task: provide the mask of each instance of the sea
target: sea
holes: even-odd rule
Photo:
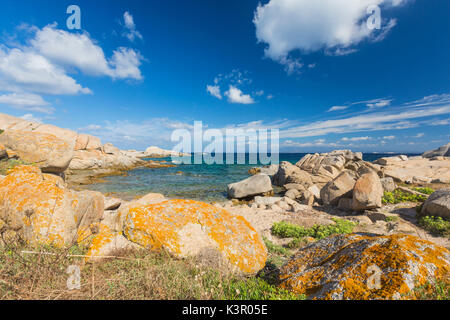
[[[249,177],[249,169],[263,165],[259,164],[249,164],[249,156],[247,153],[245,164],[194,164],[194,155],[190,164],[177,164],[176,167],[151,169],[152,168],[140,168],[130,171],[126,176],[115,176],[104,178],[101,182],[87,186],[87,189],[98,191],[127,200],[131,200],[149,193],[160,193],[171,199],[190,199],[208,202],[222,202],[227,200],[227,188],[228,184],[240,181]],[[286,161],[296,164],[307,153],[279,153],[279,162]],[[382,157],[394,156],[398,154],[364,153],[363,160],[371,162]],[[144,160],[154,160],[171,162],[172,158],[163,158],[153,159],[149,158]],[[408,154],[408,156],[413,156],[417,154]],[[233,156],[237,159],[237,155]]]

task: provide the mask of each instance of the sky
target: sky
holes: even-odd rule
[[[195,121],[202,121],[205,128],[223,130],[230,128],[279,130],[281,152],[325,152],[337,149],[372,152],[420,153],[443,145],[450,141],[450,11],[450,2],[439,0],[239,0],[217,1],[193,0],[126,0],[70,0],[3,0],[0,12],[0,112],[97,136],[122,148],[142,150],[151,145],[172,148],[171,133],[177,129],[192,130]],[[76,4],[80,9],[80,29],[69,29],[67,8]]]

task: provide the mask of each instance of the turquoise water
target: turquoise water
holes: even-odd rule
[[[104,182],[88,186],[89,189],[99,191],[105,193],[113,193],[122,198],[127,199],[131,199],[151,192],[160,193],[170,198],[191,199],[205,201],[222,201],[226,199],[227,195],[227,185],[234,182],[240,181],[250,176],[248,172],[249,169],[256,166],[247,164],[243,165],[208,165],[204,164],[198,165],[189,165],[183,164],[173,168],[165,168],[155,169],[143,168],[134,170],[129,172],[128,176],[118,176],[106,178]],[[291,154],[280,154],[279,160],[294,163],[298,162],[305,154]],[[372,161],[385,156],[393,156],[393,154],[364,154],[364,160],[368,161]],[[159,160],[172,161],[169,158]]]

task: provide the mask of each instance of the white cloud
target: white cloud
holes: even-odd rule
[[[31,122],[40,123],[42,123],[42,119],[38,117],[36,117],[32,114],[26,114],[21,117],[21,118]]]
[[[425,136],[425,133],[418,133],[418,134],[413,137],[415,138],[421,138]]]
[[[274,97],[274,95],[270,94],[268,94],[266,98],[268,99],[266,100],[272,100]]]
[[[37,29],[35,37],[30,42],[34,50],[53,62],[60,65],[68,67],[74,67],[89,75],[113,75],[109,67],[103,51],[101,47],[94,43],[87,33],[73,33],[62,30],[56,28],[56,25],[48,25],[41,30]]]
[[[11,93],[9,94],[0,95],[0,104],[2,104],[20,109],[28,110],[33,111],[45,113],[53,113],[53,108],[49,106],[49,103],[44,100],[41,96],[35,94],[25,93]]]
[[[122,47],[116,50],[115,50],[112,58],[110,62],[111,66],[113,66],[113,78],[142,80],[142,75],[139,67],[143,58],[140,54],[129,48]]]
[[[392,140],[396,138],[396,137],[392,135],[390,136],[385,136],[384,135],[383,140]]]
[[[211,95],[219,99],[222,99],[221,91],[220,90],[220,86],[216,85],[215,86],[209,85],[207,85],[207,92]]]
[[[348,54],[355,51],[354,46],[365,40],[379,41],[385,37],[388,31],[395,27],[395,20],[384,21],[381,31],[368,28],[366,22],[369,17],[367,10],[371,5],[384,6],[385,10],[388,6],[398,6],[403,4],[407,1],[395,0],[297,0],[270,0],[266,5],[259,4],[256,10],[253,21],[256,27],[256,35],[259,42],[267,44],[265,51],[266,56],[276,61],[283,62],[293,51],[298,50],[305,54],[321,50],[325,50],[329,54]]]
[[[136,27],[133,16],[128,12],[124,12],[124,20],[126,31],[124,32],[124,36],[126,37],[132,42],[137,38],[142,40],[143,38],[141,34],[137,29],[136,31]]]
[[[72,78],[66,74],[64,69],[53,64],[46,58],[41,55],[31,51],[24,51],[20,49],[9,49],[0,47],[0,84],[3,90],[12,91],[16,92],[21,90],[39,93],[53,94],[57,95],[62,94],[67,94],[92,93],[88,88],[84,88]]]
[[[388,106],[391,104],[392,100],[384,99],[376,99],[374,100],[365,102],[367,103],[366,106],[370,108],[379,108]]]
[[[0,89],[7,93],[0,96],[0,103],[6,104],[12,107],[39,112],[50,113],[54,111],[44,99],[36,94],[63,95],[92,94],[91,90],[82,86],[69,74],[80,71],[84,74],[94,76],[107,76],[113,79],[132,79],[139,80],[143,78],[139,68],[143,59],[140,53],[128,48],[119,48],[113,52],[113,56],[107,60],[101,47],[86,33],[68,32],[57,28],[57,24],[50,24],[41,29],[33,26],[21,26],[18,30],[26,30],[28,39],[25,45],[15,43],[13,48],[0,44]]]
[[[330,108],[327,112],[331,112],[344,110],[348,108],[348,106],[334,106]]]
[[[104,50],[93,41],[87,33],[73,33],[58,29],[55,24],[44,27],[42,30],[33,28],[36,32],[35,38],[30,41],[33,50],[34,50],[54,63],[69,68],[76,68],[88,75],[99,76],[108,76],[112,78],[126,79],[127,78],[139,80],[142,78],[139,67],[143,58],[139,53],[129,48],[119,48],[113,52],[112,58],[108,61],[105,57]]]
[[[296,74],[301,74],[301,69],[302,69],[304,65],[300,61],[299,59],[293,59],[286,56],[284,56],[279,59],[279,63],[283,65],[284,67],[285,72],[289,75]]]
[[[225,94],[228,98],[229,103],[248,104],[254,104],[255,102],[253,98],[249,95],[248,94],[244,94],[240,89],[230,85],[229,90],[225,92]]]
[[[365,137],[352,137],[350,138],[346,137],[342,138],[342,141],[363,141],[370,140],[371,138],[367,136],[363,136]]]

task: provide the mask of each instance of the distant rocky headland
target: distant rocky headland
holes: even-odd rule
[[[268,271],[277,276],[276,286],[289,292],[317,299],[408,299],[419,288],[429,283],[448,281],[450,269],[450,153],[450,144],[416,157],[396,156],[379,159],[373,162],[364,161],[361,153],[343,150],[320,154],[307,154],[295,164],[288,162],[250,169],[249,178],[230,184],[227,191],[230,200],[222,203],[207,203],[185,199],[168,199],[164,195],[152,193],[131,201],[110,197],[98,192],[74,190],[74,186],[93,182],[100,177],[121,174],[139,167],[159,168],[174,165],[163,161],[143,159],[170,157],[173,152],[151,147],[144,151],[124,151],[110,144],[102,144],[99,138],[48,125],[31,122],[4,114],[0,114],[0,219],[0,246],[24,245],[34,248],[43,245],[64,249],[74,245],[85,247],[84,264],[98,263],[125,250],[143,250],[168,253],[172,259],[190,259],[226,274],[235,274],[249,278]],[[375,271],[379,273],[379,281],[374,286],[370,282]]]

